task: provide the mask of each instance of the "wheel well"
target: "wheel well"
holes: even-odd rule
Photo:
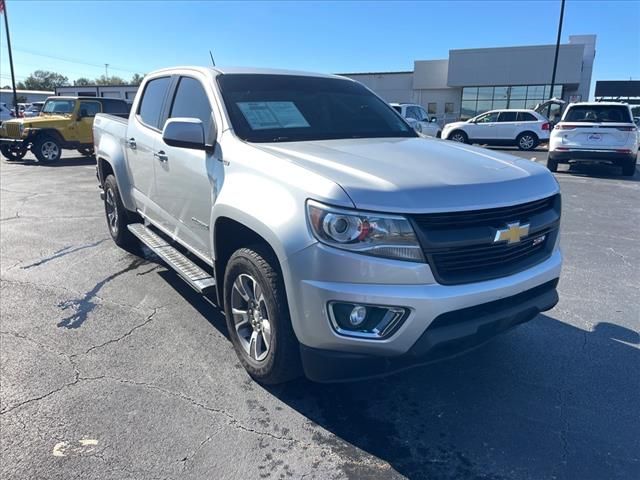
[[[218,305],[223,306],[223,293],[224,275],[228,261],[232,254],[240,248],[258,244],[269,250],[273,255],[273,257],[277,259],[275,252],[268,242],[261,236],[253,230],[234,220],[227,217],[221,217],[216,220],[214,231],[215,261],[215,274],[218,297]],[[279,268],[279,264],[275,267]]]
[[[537,134],[535,132],[527,130],[527,131],[520,132],[516,138],[518,138],[525,134],[530,134],[534,136],[535,138],[539,138]]]
[[[114,174],[113,168],[112,168],[111,164],[101,157],[98,161],[98,165],[99,179],[101,184],[104,184],[104,181],[106,177],[110,174]]]
[[[58,131],[54,129],[43,129],[39,130],[33,138],[32,143],[35,143],[40,137],[46,136],[54,138],[57,142],[61,144],[61,145],[65,143],[64,139]]]
[[[460,133],[464,135],[464,136],[468,138],[468,136],[466,132],[463,131],[465,130],[460,129],[456,129],[449,133],[448,138],[449,138],[455,134],[456,133]]]

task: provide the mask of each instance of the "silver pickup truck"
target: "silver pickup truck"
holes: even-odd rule
[[[109,231],[117,245],[130,248],[143,242],[203,296],[224,309],[229,334],[240,361],[253,378],[264,383],[284,382],[302,374],[315,381],[341,381],[380,375],[448,357],[470,349],[548,309],[558,302],[556,289],[563,260],[558,246],[561,202],[558,183],[546,168],[525,159],[443,140],[421,138],[390,106],[358,82],[336,76],[272,70],[183,67],[157,71],[146,76],[133,105],[129,120],[98,113],[93,126],[98,173]]]

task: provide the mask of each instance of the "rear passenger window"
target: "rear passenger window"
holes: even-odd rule
[[[202,85],[199,81],[189,77],[181,77],[174,98],[169,117],[172,118],[183,117],[201,119],[205,132],[209,131],[211,124],[211,107],[205,91]]]
[[[498,120],[500,122],[515,122],[516,120],[516,112],[508,111],[503,111],[505,112],[500,112]]]
[[[538,121],[538,120],[533,114],[526,112],[518,112],[518,117],[517,121],[525,122],[530,121]]]
[[[159,128],[160,116],[165,96],[170,83],[170,77],[162,77],[150,81],[146,85],[140,105],[138,109],[138,114],[144,124],[155,128]]]
[[[100,113],[101,109],[99,102],[81,102],[79,111],[82,117],[95,117],[96,113]]]
[[[107,100],[102,102],[103,108],[104,113],[115,114],[129,114],[130,106],[126,102],[122,101],[123,102],[117,101],[109,101]]]

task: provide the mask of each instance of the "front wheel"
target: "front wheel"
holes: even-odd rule
[[[298,343],[292,328],[284,286],[277,260],[271,252],[262,246],[238,249],[230,258],[224,275],[224,304],[227,327],[236,353],[245,370],[257,381],[266,384],[278,384],[294,379],[301,373]]]
[[[530,132],[525,132],[521,134],[516,138],[516,144],[520,150],[531,150],[537,147],[539,141],[538,137],[534,134]]]
[[[468,136],[462,131],[455,131],[447,138],[450,140],[461,143],[468,143]]]
[[[14,145],[0,145],[0,150],[3,155],[7,160],[12,161],[16,161],[21,160],[25,156],[27,152],[26,148]]]
[[[38,160],[43,163],[53,163],[61,159],[62,150],[61,146],[57,139],[50,136],[39,136],[35,141],[32,150]]]

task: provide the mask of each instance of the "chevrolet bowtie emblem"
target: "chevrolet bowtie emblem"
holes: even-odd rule
[[[494,240],[494,243],[502,241],[507,241],[508,244],[516,243],[520,241],[522,238],[528,236],[530,224],[522,225],[518,222],[507,224],[507,228],[498,230],[496,233]]]

